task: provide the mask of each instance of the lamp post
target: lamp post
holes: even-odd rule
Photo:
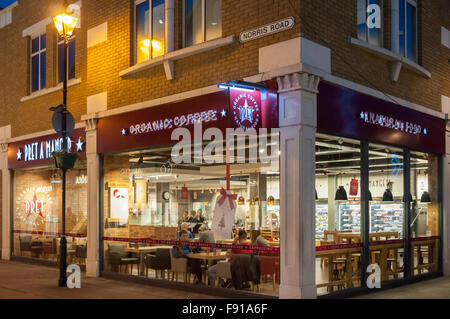
[[[63,87],[62,122],[61,128],[63,139],[63,145],[62,150],[67,150],[67,99],[67,88],[68,48],[69,40],[73,33],[79,19],[66,14],[61,14],[53,18],[54,23],[59,35],[64,39],[64,58]],[[60,270],[59,287],[67,287],[67,276],[66,272],[67,264],[67,244],[65,236],[65,210],[66,202],[65,204],[66,182],[66,168],[62,166],[62,232],[60,244]]]

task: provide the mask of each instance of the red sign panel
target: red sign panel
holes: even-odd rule
[[[336,86],[322,81],[319,86],[318,105],[318,131],[347,137],[400,146],[423,152],[441,154],[445,153],[445,120],[428,114],[413,110],[409,108],[348,89]]]
[[[178,137],[172,139],[172,132],[178,128],[187,128],[194,139],[194,123],[201,122],[203,131],[209,128],[218,128],[225,134],[227,128],[241,128],[245,130],[252,128],[256,129],[263,128],[278,128],[277,94],[267,91],[262,102],[261,91],[231,88],[226,90],[205,95],[173,103],[152,107],[145,109],[113,116],[99,120],[98,125],[98,150],[100,154],[124,151],[159,145],[170,145],[178,142]]]
[[[61,150],[63,145],[63,138],[57,133],[50,135],[13,143],[10,144],[8,148],[8,168],[13,169],[45,165],[49,165],[53,163],[52,153]],[[80,158],[85,159],[86,157],[86,136],[84,127],[73,131],[68,138],[67,141],[70,151],[76,153]]]

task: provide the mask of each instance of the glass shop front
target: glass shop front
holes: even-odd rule
[[[397,280],[405,280],[419,276],[425,278],[441,272],[441,236],[442,182],[440,178],[442,170],[441,159],[445,144],[443,140],[445,129],[445,120],[323,82],[319,87],[318,110],[318,131],[316,139],[316,282],[319,296],[353,288],[378,288]]]
[[[61,151],[63,139],[56,135],[53,135],[15,143],[9,145],[9,167],[12,172],[12,189],[11,194],[13,201],[11,208],[13,224],[12,231],[13,236],[12,247],[12,257],[31,258],[49,262],[58,262],[60,249],[59,243],[62,232],[62,179],[61,170],[56,168],[51,153]],[[73,132],[68,139],[71,152],[78,155],[78,159],[73,169],[67,171],[66,184],[66,214],[65,231],[68,244],[67,249],[68,263],[86,264],[87,255],[86,251],[87,225],[87,177],[85,155],[85,130],[78,129]]]
[[[259,91],[230,89],[230,93],[223,91],[167,105],[163,105],[99,120],[98,135],[103,161],[102,185],[103,241],[103,271],[154,279],[206,285],[228,289],[241,289],[277,296],[280,279],[279,262],[279,240],[280,232],[279,203],[279,132],[272,123],[277,123],[276,94],[266,93],[264,98]],[[234,113],[245,128],[225,136],[226,128],[236,128],[232,122]],[[249,135],[249,127],[255,123],[257,135]],[[262,124],[275,130],[258,131]],[[194,123],[201,123],[201,129],[196,129]],[[265,114],[274,108],[276,113]],[[177,129],[186,129],[178,134]]]

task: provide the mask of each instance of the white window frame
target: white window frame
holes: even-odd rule
[[[384,0],[379,0],[380,2],[380,7],[381,11],[380,14],[381,24],[381,28],[378,30],[379,34],[379,40],[377,46],[382,47],[384,47]],[[366,16],[365,14],[366,19],[365,28],[365,40],[360,40],[370,44],[373,45],[372,43],[369,43],[369,30],[370,30],[367,25],[367,17],[368,19],[367,13],[367,9],[369,4],[369,0],[364,0],[365,2],[365,8]],[[359,39],[358,34],[357,34],[356,38]],[[358,7],[357,8],[357,15],[358,13]],[[357,1],[357,6],[358,6],[358,2]]]
[[[42,32],[42,33],[35,34],[31,36],[30,34],[30,92],[33,93],[40,91],[46,88],[47,86],[47,80],[46,83],[46,87],[42,87],[41,80],[41,59],[40,55],[45,52],[46,52],[47,48],[47,38],[46,41],[46,45],[45,49],[41,49],[41,37],[43,36],[47,37],[46,32]],[[38,90],[33,91],[33,57],[36,57],[34,56],[39,56],[38,78],[39,86]],[[33,40],[35,39],[38,38],[39,40],[39,50],[34,53],[32,52],[33,48]],[[47,62],[46,64],[46,70],[47,68]],[[47,75],[47,70],[46,72],[46,77]]]
[[[57,44],[56,49],[57,53],[56,56],[56,60],[57,68],[56,66],[57,76],[57,84],[61,83],[64,81],[60,81],[59,78],[59,49],[59,45],[64,44],[64,39],[60,40],[58,39],[60,39],[59,35],[56,35],[56,42]],[[66,61],[66,67],[68,71],[69,63],[69,58],[68,60],[69,51],[67,52]],[[72,42],[74,39],[75,41],[76,36],[74,33],[71,38],[70,37],[69,42]],[[66,76],[67,80],[70,80],[69,76],[69,72],[67,72]],[[75,57],[75,71],[76,69],[76,55]],[[77,78],[76,77],[76,75],[74,75],[73,79]]]
[[[151,44],[153,40],[152,27],[152,13],[153,15],[152,8],[152,0],[135,0],[133,14],[134,20],[133,18],[134,30],[134,40],[133,38],[134,46],[134,57],[133,61],[135,66],[137,63],[137,37],[136,18],[137,20],[136,11],[136,7],[140,4],[144,2],[149,1],[149,27],[150,49],[150,56],[148,60],[147,61],[157,58],[158,57],[153,57],[153,51],[152,46]],[[166,47],[166,17],[164,17],[164,47]],[[164,0],[164,9],[166,6],[166,1]],[[144,62],[143,60],[141,63]],[[165,8],[164,11],[165,13]]]
[[[415,54],[415,60],[410,60],[417,63],[418,61],[418,32],[419,28],[418,23],[418,10],[417,1],[415,0],[400,0],[404,2],[404,28],[405,32],[404,39],[404,46],[405,50],[404,54],[402,53],[400,54],[404,57],[409,59],[407,56],[407,41],[408,37],[407,22],[407,5],[408,3],[413,6],[415,7],[415,28],[416,26],[415,35],[415,48],[414,46]]]
[[[182,44],[183,48],[186,48],[186,15],[185,17],[186,11],[186,1],[188,0],[183,0],[182,3]],[[202,2],[202,41],[199,43],[203,43],[206,42],[206,1],[208,0],[201,0]],[[222,27],[222,16],[220,22]],[[222,34],[217,38],[217,39],[221,38]],[[195,44],[194,44],[190,46],[197,45]],[[212,39],[210,40],[214,40],[216,39]]]

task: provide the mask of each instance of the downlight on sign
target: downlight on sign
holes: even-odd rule
[[[295,20],[292,16],[287,18],[265,25],[258,27],[254,29],[242,32],[239,37],[240,42],[242,43],[273,34],[291,29],[295,24]]]

